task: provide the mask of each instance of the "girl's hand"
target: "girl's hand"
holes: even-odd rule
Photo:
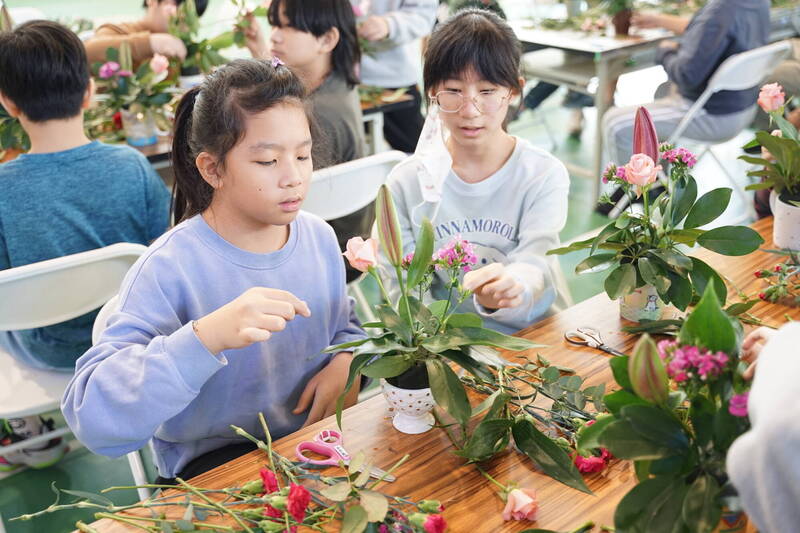
[[[775,330],[762,326],[753,331],[746,336],[742,344],[742,348],[741,359],[750,364],[743,375],[744,379],[750,380],[754,375],[757,360],[763,347],[769,340]]]
[[[196,334],[204,346],[215,355],[224,350],[242,348],[257,342],[267,341],[274,332],[284,330],[287,321],[292,320],[297,313],[308,318],[311,313],[306,303],[287,291],[261,287],[253,287],[232,301],[198,320],[195,325]]]
[[[252,12],[247,14],[246,18],[249,22],[249,26],[243,29],[245,37],[245,43],[253,58],[258,59],[269,59],[270,53],[270,48],[267,43],[260,24]]]
[[[653,12],[645,12],[637,11],[632,14],[631,24],[636,27],[645,29],[648,28],[653,28],[662,27],[662,23],[661,14]]]
[[[387,19],[381,16],[374,15],[369,17],[362,23],[358,26],[357,30],[358,36],[370,41],[379,41],[388,37],[390,28]]]
[[[177,58],[181,60],[185,60],[187,53],[187,49],[183,42],[178,38],[170,34],[164,33],[152,33],[149,37],[149,41],[152,52],[160,54],[169,57]]]
[[[462,285],[465,289],[473,291],[479,304],[488,309],[497,309],[514,307],[522,303],[524,286],[508,273],[503,264],[499,263],[493,263],[465,274]]]
[[[297,405],[292,414],[298,414],[306,410],[311,406],[307,419],[303,426],[308,426],[336,412],[336,403],[338,398],[344,390],[346,385],[351,361],[353,357],[351,352],[339,352],[331,360],[326,367],[321,370],[309,381],[301,395]],[[350,390],[345,398],[344,408],[354,405],[357,401],[359,390],[357,382]]]

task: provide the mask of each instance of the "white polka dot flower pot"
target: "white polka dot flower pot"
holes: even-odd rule
[[[423,433],[431,429],[435,422],[431,412],[435,403],[432,396],[430,388],[406,389],[394,386],[384,380],[381,380],[383,394],[394,413],[392,424],[398,431],[408,434],[418,434]]]
[[[774,216],[773,235],[773,240],[776,247],[796,250],[800,250],[800,207],[785,202],[779,199],[777,194],[773,191],[770,196],[770,205]]]

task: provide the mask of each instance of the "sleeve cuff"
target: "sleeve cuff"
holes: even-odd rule
[[[227,365],[227,360],[221,352],[218,357],[211,354],[198,338],[192,328],[191,323],[187,323],[171,335],[165,338],[164,343],[165,352],[172,362],[189,389],[197,392],[207,380],[220,369]]]

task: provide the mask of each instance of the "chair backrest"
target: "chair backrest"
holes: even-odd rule
[[[108,300],[102,307],[95,318],[92,331],[92,344],[96,344],[105,328],[108,320],[112,314],[118,310],[119,306],[119,295],[116,294]]]
[[[317,215],[326,220],[333,220],[353,213],[365,207],[374,200],[380,187],[385,181],[392,168],[408,156],[404,153],[399,151],[387,151],[323,169],[314,172],[309,190],[302,209]]]
[[[122,280],[130,267],[147,248],[141,244],[118,243],[106,247],[0,271],[0,330],[5,331],[42,327],[62,322],[80,316],[101,306],[117,293]]]
[[[788,39],[730,56],[720,65],[710,79],[705,90],[689,109],[668,140],[669,143],[675,143],[682,135],[688,125],[694,117],[705,105],[708,100],[714,93],[725,90],[746,90],[757,86],[763,82],[767,77],[789,53],[792,45]],[[754,108],[757,102],[753,102]]]

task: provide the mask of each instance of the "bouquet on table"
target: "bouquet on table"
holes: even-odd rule
[[[638,483],[618,504],[614,520],[617,531],[641,532],[676,531],[711,532],[723,520],[729,531],[738,531],[744,518],[739,509],[735,491],[729,482],[725,467],[726,454],[733,441],[748,429],[747,408],[748,383],[741,377],[746,365],[739,360],[742,332],[741,325],[721,308],[713,285],[709,284],[700,302],[684,323],[676,340],[662,340],[657,344],[646,334],[639,340],[632,356],[612,359],[611,366],[620,390],[605,396],[605,404],[611,414],[597,417],[597,422],[580,433],[577,441],[581,447],[604,447],[617,457],[634,461]]]
[[[169,33],[181,39],[186,47],[188,53],[180,66],[180,75],[185,76],[197,76],[201,72],[205,74],[210,73],[215,66],[226,63],[227,59],[218,52],[233,45],[236,39],[234,31],[227,31],[211,39],[200,39],[198,35],[200,28],[200,18],[197,12],[194,0],[187,0],[178,5],[177,14],[169,21]],[[241,42],[243,35],[237,39]]]
[[[655,127],[646,108],[639,108],[635,117],[633,156],[625,166],[608,165],[602,181],[614,183],[622,189],[630,202],[631,208],[603,228],[596,237],[551,250],[547,254],[563,254],[578,250],[589,249],[589,256],[575,267],[577,275],[611,269],[603,285],[610,299],[621,299],[621,313],[624,318],[634,321],[661,319],[668,303],[682,311],[712,283],[720,302],[725,302],[727,291],[724,281],[713,268],[701,260],[684,254],[684,248],[698,245],[722,255],[733,256],[745,255],[757,249],[764,241],[755,230],[742,226],[724,226],[704,231],[701,227],[716,220],[728,207],[732,190],[726,187],[717,188],[698,197],[698,186],[690,172],[697,160],[689,150],[658,143]],[[659,162],[669,165],[669,173],[664,185],[664,191],[654,198],[656,182],[662,167]],[[643,202],[642,213],[634,211],[633,203],[639,197]]]

